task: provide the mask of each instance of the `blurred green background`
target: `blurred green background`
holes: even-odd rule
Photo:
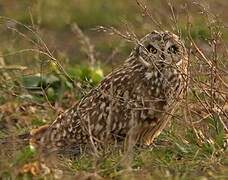
[[[91,43],[95,45],[98,52],[99,59],[105,60],[116,46],[120,43],[121,39],[116,36],[111,36],[106,33],[94,31],[97,26],[112,26],[124,30],[126,27],[126,23],[131,26],[133,31],[140,37],[154,29],[159,29],[150,18],[142,16],[142,11],[137,4],[135,0],[117,0],[113,1],[105,0],[67,0],[63,1],[55,0],[51,0],[47,1],[43,0],[34,0],[30,1],[22,0],[19,1],[15,0],[6,1],[2,0],[0,3],[0,15],[10,17],[28,25],[34,24],[38,29],[41,36],[45,41],[50,49],[58,53],[76,63],[85,58],[80,52],[80,48],[77,37],[76,37],[71,28],[73,23],[76,22],[83,31],[87,35],[91,38]],[[182,32],[183,36],[186,35],[187,14],[188,15],[193,25],[192,34],[194,38],[204,40],[208,38],[210,34],[207,23],[200,13],[200,8],[193,1],[181,0],[170,1],[174,6],[174,11],[177,15],[178,21],[178,25]],[[146,3],[153,19],[161,23],[164,29],[172,30],[175,31],[175,27],[172,22],[172,14],[168,3],[169,1],[149,0]],[[0,50],[4,52],[5,50],[12,51],[15,49],[23,48],[25,44],[21,42],[17,35],[12,36],[8,30],[1,28],[1,37],[0,41],[1,45]],[[205,6],[205,8],[209,8],[215,15],[220,16],[222,20],[226,21],[228,17],[226,10],[228,7],[228,2],[225,0],[209,0],[205,1],[201,1]],[[125,58],[129,52],[130,44],[124,44],[120,49],[120,54],[121,60]],[[12,22],[7,25],[14,26]],[[27,58],[23,57],[23,61]]]

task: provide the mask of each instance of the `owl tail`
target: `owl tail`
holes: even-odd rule
[[[45,155],[54,154],[60,154],[62,155],[71,157],[74,156],[74,157],[81,154],[82,146],[76,143],[74,144],[66,144],[63,146],[57,146],[55,141],[52,142],[49,137],[51,130],[51,126],[49,125],[45,125],[35,129],[30,132],[30,137],[29,144],[40,150],[41,151],[39,152]]]

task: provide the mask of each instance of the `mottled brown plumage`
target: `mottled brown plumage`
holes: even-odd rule
[[[113,142],[113,140],[122,137],[130,136],[140,144],[151,144],[164,128],[171,116],[176,105],[180,100],[181,95],[184,88],[187,70],[187,56],[185,48],[179,37],[169,32],[161,32],[153,31],[140,40],[124,64],[106,76],[102,82],[71,108],[62,114],[49,126],[31,132],[31,143],[41,146],[44,150],[49,149],[55,150],[76,147],[76,149],[85,145],[91,145],[100,146]]]

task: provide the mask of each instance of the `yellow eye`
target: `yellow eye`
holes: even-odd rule
[[[153,46],[150,44],[145,48],[148,50],[148,51],[154,54],[158,53],[157,52],[157,49]]]

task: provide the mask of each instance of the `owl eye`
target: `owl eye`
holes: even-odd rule
[[[175,45],[171,45],[168,49],[168,53],[171,54],[172,53],[176,54],[179,50],[177,46]]]
[[[149,44],[146,48],[148,51],[154,54],[158,53],[157,52],[157,50],[153,45]]]

